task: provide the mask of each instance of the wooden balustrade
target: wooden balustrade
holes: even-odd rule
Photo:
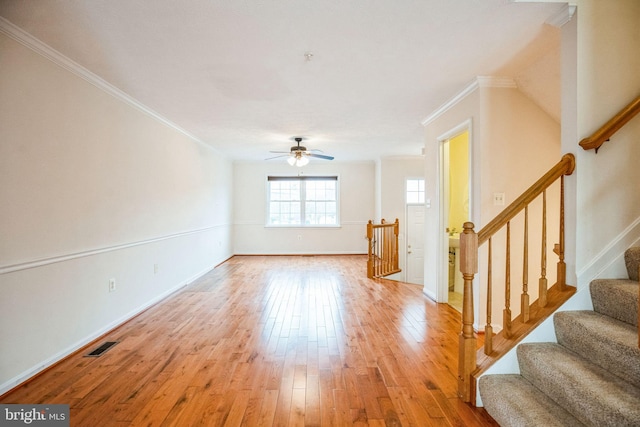
[[[402,271],[399,267],[399,258],[398,253],[399,247],[398,243],[399,225],[399,221],[397,218],[394,223],[386,223],[383,218],[380,224],[375,224],[370,220],[367,225],[368,252],[367,271],[367,277],[372,278],[384,277]]]
[[[458,383],[458,395],[466,402],[475,402],[475,383],[471,375],[477,366],[477,341],[473,329],[474,318],[473,299],[473,280],[478,271],[478,247],[487,242],[487,324],[485,328],[485,337],[484,354],[491,354],[493,350],[493,329],[491,325],[492,295],[495,290],[492,280],[495,261],[492,241],[497,232],[506,229],[505,254],[505,272],[503,322],[502,337],[513,338],[511,303],[511,221],[520,213],[524,213],[523,258],[522,270],[523,274],[519,321],[526,323],[530,318],[530,307],[528,283],[529,271],[529,205],[541,195],[542,201],[541,227],[542,231],[541,246],[542,255],[540,268],[538,308],[547,304],[547,280],[546,276],[547,230],[547,189],[560,179],[559,226],[559,241],[554,250],[558,256],[558,276],[556,286],[562,290],[566,283],[566,269],[564,258],[564,176],[572,174],[575,167],[575,157],[571,154],[565,154],[559,162],[493,220],[477,233],[474,230],[474,223],[465,222],[460,238],[461,259],[460,270],[464,279],[462,322],[462,331],[460,335]]]

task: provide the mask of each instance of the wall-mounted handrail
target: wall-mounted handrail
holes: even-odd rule
[[[593,149],[597,150],[614,134],[636,115],[640,112],[640,96],[639,96],[608,121],[599,129],[589,137],[582,139],[579,144],[585,150]]]

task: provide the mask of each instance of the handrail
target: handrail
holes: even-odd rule
[[[513,202],[491,221],[484,226],[478,233],[478,246],[483,243],[505,225],[508,221],[512,219],[554,182],[562,175],[571,175],[575,168],[575,157],[571,154],[565,154],[560,161]]]
[[[582,139],[579,144],[585,150],[593,149],[597,150],[614,134],[636,115],[640,112],[640,96],[639,96],[608,121],[599,129],[589,137]]]
[[[520,212],[525,211],[524,234],[523,287],[521,298],[521,315],[524,322],[529,321],[529,301],[527,272],[528,266],[528,205],[539,196],[543,196],[542,254],[546,252],[546,190],[560,179],[560,207],[559,242],[556,253],[558,257],[557,276],[557,287],[564,289],[566,278],[566,267],[564,261],[564,176],[572,174],[575,168],[575,156],[569,153],[564,155],[562,159],[495,218],[484,226],[477,234],[474,230],[474,225],[471,221],[464,224],[464,230],[460,235],[460,270],[464,280],[462,322],[462,329],[459,338],[458,393],[462,401],[475,403],[475,384],[471,375],[477,367],[477,339],[473,327],[474,319],[473,296],[473,280],[478,271],[478,248],[482,243],[489,242],[489,252],[491,247],[491,238],[506,225],[506,246],[505,307],[503,311],[503,335],[510,338],[512,333],[511,323],[512,319],[510,305],[510,221]],[[539,301],[546,300],[547,285],[546,270],[546,261],[543,254],[541,265],[541,276],[539,280]],[[491,354],[492,328],[489,322],[485,330],[485,354]],[[491,298],[488,294],[487,301],[488,319],[490,319],[491,305]],[[486,289],[491,289],[491,272],[488,270],[489,282]],[[488,256],[489,268],[491,268],[491,252]]]

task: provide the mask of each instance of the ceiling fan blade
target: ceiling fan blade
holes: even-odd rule
[[[325,155],[310,153],[306,154],[311,157],[321,158],[322,159],[328,160],[332,160],[335,158],[332,156]]]
[[[291,152],[289,151],[268,151],[271,153],[277,153],[286,154],[284,153],[288,154]]]
[[[289,157],[289,153],[281,155],[280,155],[264,159],[266,160],[277,159],[275,158]]]

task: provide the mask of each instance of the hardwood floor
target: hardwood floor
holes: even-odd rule
[[[272,257],[236,256],[200,279],[115,330],[86,350],[70,357],[27,384],[2,397],[1,403],[70,403],[72,426],[367,426],[497,426],[482,408],[472,408],[456,398],[456,383],[460,314],[446,304],[436,304],[424,296],[418,286],[383,280],[367,280],[365,256]],[[104,341],[120,342],[97,359],[83,356]]]

